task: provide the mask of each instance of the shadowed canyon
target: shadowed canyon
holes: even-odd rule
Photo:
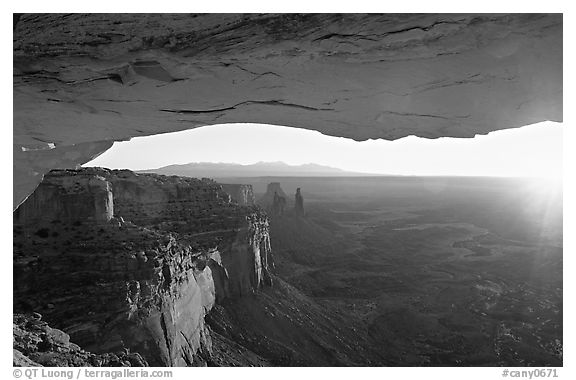
[[[546,194],[546,203],[527,202],[540,194],[533,181],[519,179],[394,177],[296,177],[254,178],[236,178],[244,185],[221,185],[211,180],[93,168],[52,172],[14,214],[15,319],[38,312],[51,327],[65,331],[71,341],[95,355],[114,358],[106,361],[89,358],[79,363],[110,363],[178,366],[201,365],[364,366],[487,365],[491,366],[562,365],[562,195],[557,190]],[[79,361],[73,354],[34,351],[24,346],[25,358],[44,365],[73,365]],[[294,194],[301,187],[299,207]],[[526,196],[517,198],[519,188]]]

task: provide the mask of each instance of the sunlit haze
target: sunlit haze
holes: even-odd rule
[[[219,162],[249,164],[261,161],[271,162],[280,161],[293,165],[314,163],[356,172],[401,175],[505,176],[562,178],[562,123],[544,122],[520,128],[503,130],[470,139],[447,138],[427,139],[412,136],[394,141],[380,140],[371,140],[360,142],[348,139],[323,135],[316,131],[270,125],[252,124],[232,124],[208,126],[187,131],[135,138],[130,141],[115,143],[111,149],[84,166],[99,166],[111,168],[136,170],[156,168],[173,164],[181,164],[193,162]]]

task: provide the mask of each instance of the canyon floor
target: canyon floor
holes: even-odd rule
[[[236,319],[236,326],[257,325],[260,331],[241,343],[271,359],[271,365],[496,366],[562,366],[562,193],[537,181],[481,178],[381,178],[272,178],[236,179],[253,185],[257,193],[265,182],[279,181],[287,194],[294,194],[294,188],[302,186],[307,215],[300,219],[289,213],[271,218],[271,239],[276,267],[277,285],[252,300],[244,315]],[[280,347],[278,356],[272,355],[272,346]]]

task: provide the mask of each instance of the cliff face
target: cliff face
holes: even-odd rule
[[[14,294],[15,310],[38,310],[50,322],[68,333],[76,343],[85,349],[96,353],[122,350],[126,347],[143,355],[151,365],[165,365],[176,366],[201,364],[206,360],[202,356],[210,351],[210,339],[204,324],[204,316],[213,306],[215,295],[210,268],[201,266],[211,257],[211,251],[195,248],[175,237],[114,220],[116,225],[47,226],[40,229],[48,231],[49,237],[23,228],[16,240],[14,269],[15,277]]]
[[[76,171],[56,171],[47,176],[44,183],[14,214],[14,290],[15,310],[41,312],[49,322],[67,332],[77,344],[93,352],[111,352],[126,348],[139,353],[152,365],[184,366],[205,364],[210,361],[211,339],[204,318],[217,300],[249,294],[270,283],[269,268],[270,247],[267,218],[257,210],[232,204],[219,185],[212,181],[154,175],[137,175],[131,172],[89,168]],[[66,201],[72,200],[74,205],[87,205],[76,212]],[[102,199],[111,200],[102,213]],[[111,216],[105,223],[98,215]]]
[[[247,219],[247,223],[239,229],[228,235],[222,247],[222,265],[227,268],[230,279],[230,293],[234,295],[243,295],[251,293],[262,286],[267,285],[271,285],[271,278],[268,269],[273,266],[270,253],[271,251],[268,220],[258,215],[250,215]],[[248,241],[248,254],[245,252],[247,248],[246,243]]]
[[[240,184],[221,184],[223,190],[231,196],[232,200],[240,205],[250,206],[255,204],[255,199],[253,191],[252,185]]]
[[[73,176],[64,176],[55,181],[53,177],[47,179],[40,184],[38,189],[29,197],[28,201],[15,211],[15,223],[30,223],[44,221],[48,222],[57,220],[65,222],[85,221],[108,222],[113,216],[113,201],[110,183],[100,176],[92,174],[83,173]]]

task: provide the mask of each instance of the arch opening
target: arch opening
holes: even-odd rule
[[[216,163],[248,166],[253,164],[279,162],[289,165],[303,165],[310,164],[327,166],[342,172],[334,171],[334,175],[377,175],[424,176],[469,176],[558,178],[562,177],[562,123],[543,122],[519,128],[498,131],[468,139],[448,138],[428,139],[412,136],[392,141],[384,140],[357,141],[345,138],[324,135],[316,131],[272,125],[252,124],[227,124],[207,126],[185,131],[136,138],[123,142],[117,142],[107,151],[83,166],[99,166],[118,169],[151,170],[173,165],[181,165],[193,163]],[[301,173],[305,173],[306,168],[302,167]],[[320,175],[330,175],[326,171]],[[209,174],[209,168],[204,173]]]

